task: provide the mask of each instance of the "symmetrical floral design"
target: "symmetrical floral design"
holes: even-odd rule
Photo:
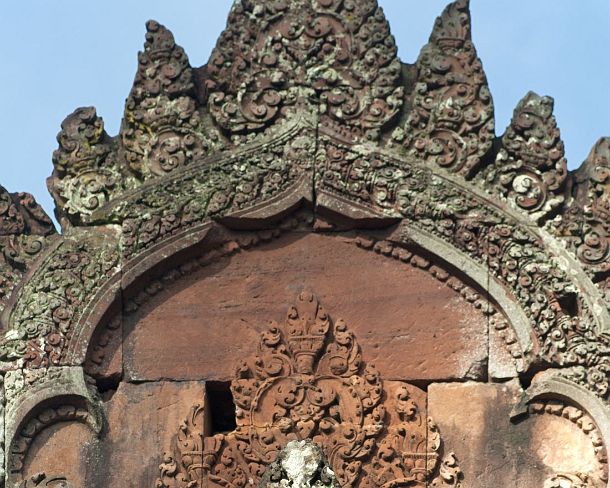
[[[339,485],[368,487],[395,486],[429,486],[460,486],[461,472],[451,454],[441,463],[439,451],[441,446],[440,434],[431,419],[426,420],[419,407],[410,397],[407,385],[398,389],[394,415],[400,420],[388,426],[382,379],[377,372],[362,361],[361,352],[353,334],[342,320],[333,321],[311,293],[304,290],[290,309],[284,326],[274,324],[262,335],[259,354],[239,366],[231,387],[236,406],[237,429],[229,434],[205,435],[204,406],[196,405],[178,434],[175,454],[167,454],[160,467],[161,475],[156,488],[178,488],[212,486],[229,486],[243,488],[259,479],[290,441],[310,440],[321,448]]]
[[[610,139],[601,139],[581,169],[569,175],[551,98],[529,93],[518,105],[508,130],[495,144],[493,104],[480,60],[472,43],[468,0],[456,0],[445,9],[414,66],[401,65],[387,22],[376,0],[238,0],[207,66],[194,69],[168,29],[153,21],[147,23],[146,41],[119,135],[111,139],[93,107],[78,109],[63,121],[49,185],[65,235],[55,237],[51,221],[29,194],[10,194],[0,186],[0,318],[5,328],[0,354],[6,373],[40,371],[74,362],[68,351],[87,324],[108,287],[120,294],[124,272],[142,273],[200,240],[198,236],[212,228],[263,229],[272,233],[295,208],[306,209],[315,229],[401,224],[375,244],[402,258],[413,234],[425,236],[424,253],[449,249],[501,288],[527,328],[504,334],[524,376],[544,368],[560,368],[562,378],[608,402],[610,390],[610,185]],[[374,369],[364,364],[354,336],[342,321],[333,322],[312,295],[305,292],[290,311],[286,323],[264,333],[259,355],[240,367],[231,387],[239,408],[237,429],[229,434],[206,435],[203,406],[196,406],[178,433],[176,451],[162,463],[158,488],[196,487],[211,484],[243,488],[262,477],[290,441],[309,439],[318,446],[341,487],[459,486],[462,474],[453,455],[443,456],[438,429],[411,396],[409,387],[388,389]],[[21,463],[37,429],[48,419],[78,420],[89,414],[70,405],[57,405],[35,418],[11,449],[11,470]],[[547,486],[596,486],[590,475],[559,472]],[[24,482],[23,486],[62,486],[67,480],[40,475]],[[501,312],[488,314],[490,327],[510,329]],[[95,353],[102,362],[104,337]],[[120,328],[112,322],[108,337]],[[16,383],[5,385],[9,396]]]
[[[227,28],[220,38],[207,67],[208,108],[217,123],[230,134],[243,134],[264,129],[279,120],[287,118],[299,110],[299,105],[310,103],[320,106],[323,124],[351,137],[377,139],[382,127],[396,115],[402,106],[403,89],[400,85],[401,65],[396,56],[396,47],[387,22],[376,0],[354,1],[333,0],[255,1],[240,0],[234,4]]]

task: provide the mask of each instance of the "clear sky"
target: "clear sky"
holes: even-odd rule
[[[125,98],[130,90],[136,68],[137,52],[143,47],[145,20],[152,18],[166,25],[185,49],[193,66],[205,65],[218,35],[224,27],[232,0],[0,0],[0,42],[3,66],[0,78],[0,183],[12,191],[30,191],[50,214],[54,206],[44,184],[52,170],[51,155],[57,144],[55,138],[64,117],[80,106],[94,105],[105,121],[108,133],[115,136],[119,127]],[[471,0],[474,40],[488,77],[495,103],[497,132],[502,133],[518,100],[529,90],[556,98],[555,111],[565,144],[570,169],[579,166],[600,136],[610,136],[610,67],[608,50],[610,45],[610,0]],[[403,62],[414,62],[421,47],[426,43],[435,18],[449,1],[445,0],[378,0],[390,22]]]

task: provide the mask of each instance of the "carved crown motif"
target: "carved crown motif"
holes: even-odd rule
[[[362,361],[361,352],[354,335],[342,320],[332,321],[311,292],[304,290],[290,308],[284,325],[273,324],[262,336],[258,355],[245,361],[237,370],[231,388],[236,406],[237,428],[233,432],[209,436],[205,434],[205,407],[196,404],[178,433],[175,453],[165,455],[157,488],[220,487],[244,488],[257,483],[282,450],[292,441],[310,440],[321,448],[339,485],[368,487],[424,486],[433,481],[436,486],[459,486],[461,472],[451,455],[441,462],[441,441],[438,429],[411,397],[409,385],[404,384],[393,390],[389,400],[378,372]],[[386,411],[389,407],[394,412],[389,423]]]

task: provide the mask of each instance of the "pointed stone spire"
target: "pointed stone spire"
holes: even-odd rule
[[[533,218],[538,220],[551,214],[564,200],[564,185],[567,174],[567,165],[564,152],[564,145],[553,113],[554,103],[552,98],[529,92],[517,105],[510,124],[502,138],[502,146],[493,165],[486,170],[485,186],[496,190],[516,208],[526,212]]]
[[[565,239],[567,247],[573,251],[589,273],[593,276],[594,281],[600,284],[606,295],[610,300],[610,137],[604,137],[597,141],[586,160],[576,172],[571,175],[572,183],[571,200],[567,208],[563,213],[558,234]]]
[[[102,118],[98,116],[94,107],[84,107],[76,110],[62,122],[61,130],[57,137],[59,147],[53,154],[54,172],[47,182],[47,186],[56,203],[56,214],[63,228],[67,228],[69,224],[79,225],[97,210],[107,203],[123,189],[124,180],[116,156],[115,141],[109,137],[105,130]]]
[[[485,74],[471,39],[469,1],[457,0],[446,7],[441,16],[436,20],[429,42],[422,50],[417,62],[417,79],[410,103],[411,109],[405,126],[395,131],[394,139],[401,142],[412,157],[469,177],[481,164],[482,159],[491,148],[494,137],[494,124],[493,105]]]
[[[467,41],[471,41],[471,24],[469,8],[469,0],[457,0],[447,6],[441,15],[436,19],[434,27],[429,39],[429,43],[444,47],[454,47],[462,45]]]
[[[127,100],[121,133],[121,139],[123,154],[131,170],[142,179],[166,174],[203,157],[212,145],[202,125],[202,121],[197,109],[198,107],[193,79],[193,72],[183,48],[177,45],[171,32],[159,23],[151,20],[146,23],[147,32],[144,51],[139,54],[137,72],[132,90]]]

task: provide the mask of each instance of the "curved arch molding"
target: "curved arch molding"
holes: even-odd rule
[[[472,284],[507,318],[522,358],[521,379],[529,386],[517,413],[539,396],[567,399],[586,411],[594,420],[607,443],[610,430],[608,397],[610,376],[610,239],[609,210],[610,139],[601,138],[579,170],[568,172],[551,98],[530,92],[516,105],[513,119],[502,135],[496,137],[492,101],[482,65],[471,39],[468,0],[451,2],[436,21],[429,41],[413,66],[400,62],[388,22],[374,0],[264,3],[236,1],[223,34],[207,65],[195,69],[168,29],[154,21],[147,22],[146,40],[119,135],[110,137],[94,107],[76,109],[62,124],[48,185],[56,203],[61,235],[31,195],[0,190],[0,319],[4,331],[0,352],[4,383],[6,473],[16,469],[15,446],[24,424],[43,415],[40,408],[53,405],[48,417],[81,419],[99,432],[101,423],[95,389],[81,370],[93,335],[122,308],[122,293],[145,287],[143,277],[170,262],[181,262],[224,228],[239,232],[277,232],[297,213],[309,214],[306,232],[383,232],[385,241],[401,246],[414,246],[451,267]],[[303,30],[289,27],[302,18],[310,19]]]

